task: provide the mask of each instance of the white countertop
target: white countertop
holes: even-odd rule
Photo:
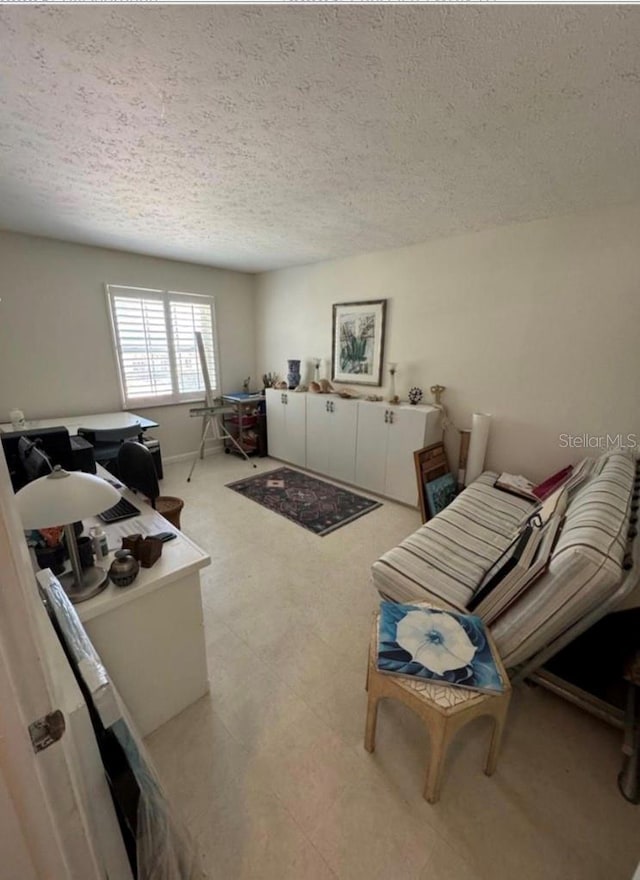
[[[140,517],[131,518],[108,526],[96,517],[83,520],[85,534],[92,525],[101,525],[107,534],[110,549],[121,547],[120,542],[114,532],[119,531],[127,534],[172,531],[176,533],[176,538],[163,544],[162,555],[151,568],[141,568],[133,584],[125,588],[116,587],[110,582],[106,589],[93,598],[79,603],[75,607],[79,617],[84,622],[133,601],[200,570],[211,563],[210,556],[186,535],[175,528],[155,511],[139,496],[125,489],[121,494],[142,511]],[[115,553],[110,552],[109,557],[98,564],[108,570]],[[107,473],[98,465],[98,475]]]
[[[79,427],[95,430],[107,430],[124,428],[138,424],[142,430],[151,427],[158,427],[158,423],[134,413],[120,411],[115,413],[105,413],[89,415],[71,416],[63,416],[54,418],[35,420],[25,420],[24,427],[16,429],[11,423],[0,423],[0,432],[12,432],[18,430],[29,430],[63,426],[67,428],[70,435],[76,435]]]

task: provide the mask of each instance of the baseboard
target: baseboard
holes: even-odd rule
[[[163,463],[168,464],[190,460],[190,461],[194,459],[197,454],[197,450],[192,451],[171,456],[163,456]],[[206,446],[204,450],[204,455],[205,457],[216,454],[220,454],[224,448],[222,443],[218,443],[218,444]]]

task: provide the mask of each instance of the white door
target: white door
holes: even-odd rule
[[[284,392],[285,403],[284,407],[285,413],[286,449],[285,460],[301,467],[305,467],[306,461],[306,399],[307,395],[303,393]]]
[[[105,872],[99,864],[88,821],[75,780],[80,769],[67,735],[38,753],[34,752],[28,728],[30,723],[47,715],[57,708],[53,695],[51,671],[42,661],[43,651],[35,619],[35,610],[39,601],[34,577],[17,513],[4,457],[0,454],[0,707],[0,873],[9,880],[51,880],[104,880]]]
[[[426,431],[426,412],[407,408],[391,407],[387,449],[385,494],[404,503],[415,506],[418,502],[418,494],[413,452],[423,447]]]
[[[353,401],[333,398],[330,402],[329,417],[328,421],[330,428],[327,445],[328,464],[326,472],[333,477],[344,482],[351,483],[355,482],[355,471],[358,405]]]
[[[266,389],[266,396],[267,427],[268,441],[268,449],[269,455],[275,458],[282,459],[286,459],[287,437],[285,415],[285,404],[284,406],[285,393],[276,389]]]
[[[390,407],[366,402],[362,402],[357,404],[357,433],[356,456],[356,469],[355,484],[378,494],[385,494],[385,475],[386,470],[388,422]]]
[[[310,393],[307,397],[306,404],[306,466],[310,469],[322,473],[328,473],[329,465],[329,454],[330,432],[333,421],[330,417],[329,407],[330,401],[326,395],[314,394]]]

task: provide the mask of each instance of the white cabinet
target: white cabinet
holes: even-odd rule
[[[306,462],[306,409],[305,402],[306,394],[267,388],[266,395],[268,443],[269,454],[273,457],[304,467]]]
[[[358,420],[355,483],[373,492],[393,498],[410,505],[417,505],[417,489],[413,455],[415,450],[442,440],[440,411],[430,406],[395,406],[366,402],[358,402]]]
[[[410,505],[417,505],[417,489],[413,456],[415,450],[442,440],[441,415],[439,410],[429,406],[392,405],[380,403],[343,399],[337,396],[266,389],[268,447],[271,456],[394,499]]]
[[[353,483],[355,479],[356,442],[358,409],[356,401],[315,394],[307,394],[306,449],[306,466],[312,470],[322,473],[344,482]]]

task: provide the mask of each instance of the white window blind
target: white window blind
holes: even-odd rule
[[[217,346],[213,297],[173,292],[121,287],[107,284],[107,292],[124,406],[134,405],[175,403],[202,399],[205,392],[195,333],[200,331],[203,340],[212,392],[216,392],[218,387]]]

